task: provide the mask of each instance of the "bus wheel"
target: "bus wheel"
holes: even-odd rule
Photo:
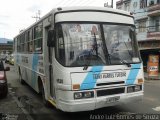
[[[45,88],[41,87],[42,97],[43,103],[46,107],[50,107],[51,105],[45,98],[45,94],[44,89]]]
[[[22,78],[21,72],[19,67],[19,80],[22,85],[26,84],[25,83],[25,82]]]

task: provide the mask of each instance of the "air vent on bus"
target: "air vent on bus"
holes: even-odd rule
[[[117,81],[119,82],[115,82],[103,83],[97,83],[97,87],[98,86],[111,85],[120,84],[124,84],[126,82],[122,81]]]

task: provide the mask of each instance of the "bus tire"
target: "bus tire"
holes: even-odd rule
[[[25,82],[22,78],[21,72],[19,67],[19,80],[22,85],[26,84],[25,83]]]
[[[43,104],[47,107],[50,107],[52,105],[45,99],[45,95],[44,88],[42,85],[41,89],[42,99]]]

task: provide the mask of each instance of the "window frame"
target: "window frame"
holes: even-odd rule
[[[43,22],[39,22],[39,23],[30,28],[24,32],[23,32],[16,37],[15,39],[17,39],[17,52],[19,53],[30,54],[34,53],[41,54],[43,53]],[[35,38],[36,33],[35,35],[35,28],[39,26],[37,25],[40,25],[40,30],[41,28],[39,35],[40,33],[40,37],[37,37]],[[40,51],[36,51],[35,49],[35,45],[41,46],[41,50]],[[31,49],[32,47],[32,51]]]

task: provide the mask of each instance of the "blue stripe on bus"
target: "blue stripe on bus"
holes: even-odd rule
[[[32,82],[31,80],[32,86],[34,89],[35,87],[37,77],[37,73],[36,73],[38,65],[38,54],[33,54],[32,63],[32,77],[31,75],[32,79],[31,77]]]
[[[88,72],[87,76],[85,78],[80,87],[80,90],[86,89],[90,89],[94,88],[94,87],[96,83],[97,79],[94,79],[93,76],[94,72],[96,72],[96,74],[102,73],[101,72],[103,68],[103,66],[94,66],[93,68],[92,66],[91,72]]]
[[[132,66],[129,74],[126,82],[126,85],[134,84],[138,74],[141,67],[141,64],[132,64]]]

